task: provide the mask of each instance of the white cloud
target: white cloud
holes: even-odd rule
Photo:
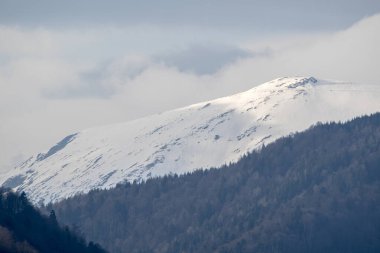
[[[234,62],[239,59],[252,57],[257,54],[246,50],[232,46],[216,44],[212,44],[208,43],[207,45],[192,45],[184,50],[179,50],[175,52],[171,52],[170,54],[156,56],[156,60],[165,64],[169,66],[173,66],[178,68],[182,72],[189,72],[194,73],[199,75],[210,74],[214,73],[227,64],[230,64]]]
[[[231,51],[248,50],[254,53],[254,57],[231,58],[223,63],[216,72],[211,71],[198,75],[196,71],[181,71],[181,63],[171,62],[170,66],[156,56],[183,48],[186,52],[186,45],[203,44],[212,41],[211,46],[225,36],[212,34],[205,39],[201,36],[210,33],[200,30],[197,39],[183,31],[179,32],[159,29],[148,35],[144,33],[133,37],[137,28],[102,28],[89,30],[85,32],[77,30],[65,31],[53,31],[41,29],[29,30],[0,26],[0,122],[0,138],[2,143],[0,147],[0,167],[5,169],[13,161],[48,148],[62,137],[83,128],[123,121],[205,100],[243,91],[263,82],[280,76],[303,75],[312,75],[322,78],[379,84],[379,77],[377,68],[380,64],[380,14],[366,19],[343,31],[323,34],[303,34],[287,35],[258,40],[221,40],[218,45],[232,45]],[[197,60],[191,60],[190,64],[197,64]],[[145,28],[152,32],[156,28]],[[260,54],[254,52],[269,52]],[[170,42],[166,43],[166,36]]]

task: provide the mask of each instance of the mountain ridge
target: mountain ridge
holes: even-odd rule
[[[49,203],[97,188],[108,189],[123,181],[139,181],[172,173],[181,174],[203,168],[218,167],[226,163],[235,162],[243,155],[292,132],[303,130],[318,122],[345,120],[365,114],[380,111],[380,105],[371,89],[363,85],[341,82],[320,80],[313,77],[287,77],[274,80],[237,94],[199,103],[127,122],[87,129],[68,136],[44,153],[40,153],[0,178],[0,184],[18,191],[26,191],[34,203]],[[358,86],[364,91],[358,95]]]

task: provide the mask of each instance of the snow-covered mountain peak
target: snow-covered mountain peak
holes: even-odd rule
[[[380,111],[379,86],[369,86],[349,83],[318,80],[313,77],[287,77],[273,80],[241,93],[188,106],[128,122],[105,126],[90,128],[68,136],[46,151],[32,157],[20,166],[0,177],[0,184],[21,191],[26,191],[34,202],[46,203],[89,191],[95,188],[110,188],[123,181],[140,181],[152,177],[173,173],[181,174],[201,168],[217,167],[227,163],[236,161],[245,153],[258,148],[282,136],[305,129],[319,121],[347,120],[360,115]]]
[[[312,85],[317,83],[318,81],[316,78],[312,77],[281,77],[269,82],[263,84],[257,87],[266,88],[274,88],[272,89],[281,88],[292,88],[303,87],[307,85]]]

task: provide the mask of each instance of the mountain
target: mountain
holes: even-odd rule
[[[5,189],[0,188],[0,252],[3,253],[89,253],[107,253],[99,246],[91,242],[87,245],[83,239],[77,236],[66,227],[62,229],[58,223],[54,211],[51,211],[50,216],[44,216],[30,204],[24,193],[19,195]]]
[[[53,204],[52,208],[57,212],[60,222],[77,227],[91,240],[98,242],[111,252],[116,253],[128,252],[165,253],[189,252],[242,253],[256,252],[265,253],[277,252],[286,253],[319,252],[332,253],[340,252],[351,253],[380,253],[380,112],[371,116],[361,117],[346,123],[319,124],[304,132],[280,139],[243,157],[236,163],[216,169],[197,171],[181,176],[174,175],[150,179],[142,183],[125,183],[108,190],[94,190],[85,195],[78,196]]]
[[[290,133],[303,130],[318,122],[345,120],[368,113],[380,111],[380,101],[378,97],[380,89],[376,86],[319,80],[312,77],[291,77],[273,80],[239,94],[201,103],[124,123],[88,129],[68,136],[47,151],[33,156],[20,166],[1,176],[0,185],[26,192],[33,202],[38,203],[54,202],[81,193],[85,193],[95,188],[108,189],[123,181],[142,181],[148,178],[174,173],[181,174],[204,168],[217,167],[231,162],[235,162],[243,155]]]

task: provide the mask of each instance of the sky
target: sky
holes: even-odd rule
[[[141,1],[102,0],[33,0],[0,0],[0,172],[5,172],[32,155],[46,150],[65,136],[86,128],[126,121],[199,102],[244,91],[262,83],[283,76],[314,76],[318,78],[340,80],[379,85],[380,46],[380,0],[334,0],[326,1],[296,0],[268,1],[186,0]]]

